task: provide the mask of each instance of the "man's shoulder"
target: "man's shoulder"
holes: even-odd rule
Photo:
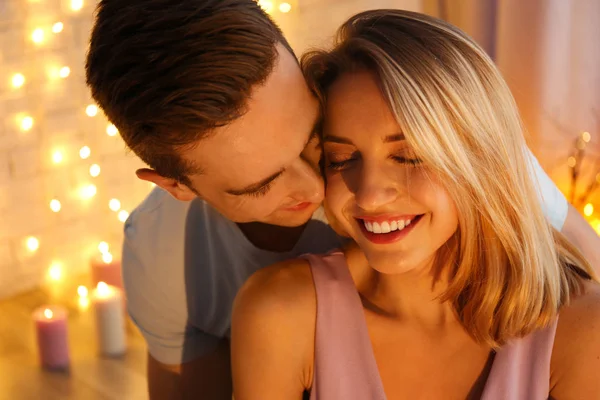
[[[125,236],[129,239],[133,239],[138,236],[143,236],[142,240],[149,236],[157,236],[164,240],[169,239],[181,239],[188,229],[192,229],[196,231],[209,229],[213,231],[226,224],[226,220],[204,201],[198,198],[191,201],[181,201],[174,198],[168,193],[156,186],[148,195],[131,213],[125,225]]]

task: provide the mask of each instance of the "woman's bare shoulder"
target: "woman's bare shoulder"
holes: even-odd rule
[[[234,380],[238,384],[238,388],[243,387],[264,392],[265,388],[255,386],[269,376],[278,382],[274,387],[270,377],[268,391],[283,394],[280,398],[300,395],[304,389],[309,388],[312,382],[312,370],[316,321],[316,295],[308,262],[302,258],[279,263],[262,269],[249,278],[238,293],[233,306],[231,340],[232,364]]]
[[[585,293],[571,300],[569,304],[561,308],[552,356],[551,369],[551,377],[552,397],[558,399],[600,398],[600,285],[589,281],[585,286]]]
[[[308,307],[313,312],[316,306],[316,296],[309,264],[306,259],[291,259],[261,269],[255,273],[247,280],[238,293],[235,303],[247,303],[249,308],[259,307],[259,311],[282,312],[286,313],[292,310],[299,312]]]

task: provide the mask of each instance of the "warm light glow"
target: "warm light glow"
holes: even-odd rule
[[[258,0],[257,4],[267,13],[271,13],[273,11],[274,5],[272,1],[268,0]]]
[[[589,203],[585,205],[584,210],[584,215],[589,217],[590,216],[593,214],[594,210],[593,204]]]
[[[118,134],[118,130],[115,125],[111,124],[110,123],[107,127],[106,131],[107,135],[112,137]]]
[[[53,262],[48,271],[48,275],[50,279],[54,281],[58,281],[61,279],[62,275],[62,265],[57,262]]]
[[[71,0],[71,9],[74,11],[78,11],[82,9],[83,7],[83,0]]]
[[[34,30],[31,37],[32,37],[33,42],[37,44],[41,44],[44,40],[44,32],[42,28],[38,28]]]
[[[120,212],[119,210],[118,217],[119,221],[124,222],[126,221],[129,216],[129,213],[125,210],[121,210]]]
[[[15,88],[19,88],[23,86],[26,80],[24,75],[20,73],[16,73],[12,78],[12,86]]]
[[[97,189],[95,185],[91,184],[87,185],[82,188],[80,193],[82,198],[87,199],[89,199],[95,196],[97,192]]]
[[[52,32],[55,33],[59,33],[63,31],[64,26],[62,22],[57,22],[53,25],[52,30]]]
[[[61,151],[58,150],[54,152],[52,156],[52,159],[55,164],[61,163],[63,160],[63,155]]]
[[[65,66],[61,68],[59,72],[59,76],[62,78],[67,78],[70,74],[71,71],[69,67],[67,66]]]
[[[593,220],[592,220],[590,224],[591,224],[592,228],[596,231],[596,233],[600,235],[600,219],[595,219]]]
[[[29,251],[34,252],[39,249],[39,240],[35,237],[29,237],[26,242],[26,245]]]
[[[96,289],[98,297],[107,297],[113,292],[111,288],[104,282],[99,282],[97,285]]]
[[[292,6],[288,3],[285,2],[280,4],[279,9],[282,13],[287,13],[291,10]]]
[[[26,116],[22,118],[21,123],[21,129],[24,131],[30,131],[34,124],[34,122],[33,118],[29,116]]]
[[[88,296],[88,290],[86,286],[81,285],[77,287],[77,292],[79,296],[84,298]]]
[[[86,108],[86,114],[91,117],[92,117],[96,116],[98,112],[98,108],[97,106],[92,104],[93,105],[88,105]]]
[[[581,138],[582,136],[582,140],[587,143],[591,140],[591,136],[589,132],[583,132]]]
[[[80,149],[79,154],[81,159],[86,159],[90,157],[91,151],[89,147],[88,146],[84,146]]]
[[[96,177],[100,175],[101,170],[100,166],[97,164],[93,164],[90,168],[89,172],[92,177]]]
[[[576,158],[571,156],[571,157],[568,158],[568,162],[567,162],[569,167],[571,168],[575,167],[577,162],[576,163]]]
[[[43,313],[45,318],[50,319],[54,318],[53,317],[53,313],[52,310],[48,309],[45,309]]]
[[[100,242],[98,246],[98,250],[102,253],[107,253],[109,250],[109,245],[108,243],[103,241],[104,242]]]
[[[50,209],[54,212],[56,213],[60,211],[61,209],[61,204],[59,200],[55,199],[52,199],[50,203]]]
[[[87,297],[79,297],[78,300],[78,304],[81,309],[86,309],[89,307],[90,303],[90,299]]]
[[[116,212],[120,210],[121,206],[121,204],[119,200],[117,199],[111,199],[109,202],[109,207],[111,210]]]
[[[102,259],[104,263],[109,264],[113,261],[113,257],[111,253],[107,252],[106,252],[102,254]]]

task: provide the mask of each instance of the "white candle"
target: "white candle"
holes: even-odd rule
[[[92,291],[91,302],[94,311],[96,323],[96,329],[100,353],[109,356],[117,356],[125,354],[126,342],[124,316],[123,297],[121,290],[115,287],[107,285],[105,282],[99,282],[96,288]]]

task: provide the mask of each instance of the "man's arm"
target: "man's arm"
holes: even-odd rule
[[[578,248],[587,259],[600,277],[600,238],[590,225],[572,205],[569,205],[569,207],[565,221],[561,231],[566,238]]]
[[[538,195],[541,201],[543,210],[547,220],[581,251],[596,271],[600,273],[600,238],[587,222],[573,206],[569,204],[564,196],[545,172],[531,151],[526,147],[526,156],[529,162],[530,174],[537,189]]]
[[[232,389],[229,342],[227,339],[223,339],[214,351],[183,364],[175,365],[163,364],[148,354],[148,364],[147,371],[150,400],[191,399],[232,400]]]

